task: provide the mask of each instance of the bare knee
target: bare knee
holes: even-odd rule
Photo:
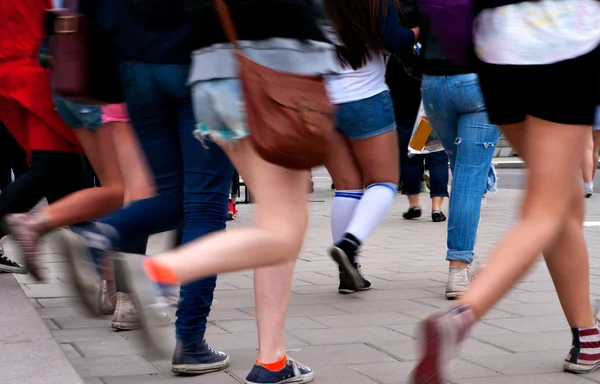
[[[278,249],[279,262],[295,261],[298,257],[303,245],[304,238],[308,224],[308,213],[306,207],[303,209],[295,209],[291,208],[285,215],[280,212],[279,214],[267,216],[257,213],[257,226],[268,231],[273,239],[273,247]]]

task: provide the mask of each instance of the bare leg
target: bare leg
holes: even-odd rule
[[[131,125],[127,123],[119,122],[109,123],[115,127],[112,130],[116,156],[121,170],[125,188],[125,194],[124,199],[126,204],[142,199],[154,197],[156,193],[153,176],[142,151],[136,135]]]
[[[109,212],[122,206],[124,190],[123,181],[116,158],[115,149],[112,137],[112,126],[106,125],[93,132],[83,129],[79,129],[75,132],[102,185],[102,188],[90,188],[76,192],[52,204],[41,209],[43,213],[49,220],[49,229],[59,228],[68,225],[94,219],[101,215]]]
[[[279,361],[285,354],[285,320],[290,297],[291,285],[293,272],[295,265],[294,261],[274,266],[255,269],[254,274],[254,283],[256,307],[256,313],[259,343],[258,361],[265,363]]]
[[[157,261],[169,267],[184,283],[221,273],[275,265],[287,262],[295,261],[300,251],[308,219],[305,197],[305,188],[308,175],[307,171],[295,171],[282,168],[266,162],[258,156],[247,138],[225,149],[227,153],[255,196],[257,203],[257,210],[254,226],[250,228],[234,229],[204,237],[187,245],[158,256]]]
[[[442,210],[443,200],[444,198],[441,196],[435,196],[433,197],[432,198],[432,210],[435,211],[440,211]]]
[[[581,166],[583,177],[584,183],[588,183],[593,181],[593,171],[595,167],[593,161],[594,157],[593,155],[594,147],[594,143],[593,134],[591,131],[589,137],[586,141],[585,147],[582,153]],[[596,167],[597,169],[597,162]]]
[[[522,142],[512,143],[516,136],[510,127],[505,127],[510,141],[518,151],[525,154],[524,158],[529,167],[528,184],[521,220],[495,249],[490,256],[486,268],[472,284],[459,302],[470,305],[477,317],[483,316],[529,269],[540,253],[545,250],[551,260],[548,266],[553,269],[552,275],[562,302],[579,303],[577,308],[573,307],[564,308],[571,327],[592,327],[595,323],[589,300],[589,282],[589,273],[581,259],[586,258],[585,245],[581,248],[582,239],[572,235],[566,240],[575,242],[577,252],[572,255],[573,245],[569,249],[568,262],[578,266],[577,270],[572,269],[567,279],[557,269],[562,267],[555,258],[560,248],[555,246],[562,236],[567,238],[575,219],[579,220],[580,213],[574,213],[571,209],[576,194],[581,191],[574,175],[578,175],[581,151],[576,148],[583,150],[588,136],[585,127],[561,125],[529,117],[526,123]],[[559,191],[554,187],[559,184],[568,187]],[[563,142],[573,143],[571,148],[564,147]],[[583,296],[585,303],[581,304]]]
[[[409,208],[419,207],[419,195],[417,194],[414,195],[407,195],[407,197],[409,204]]]
[[[597,171],[599,158],[600,150],[600,131],[594,129],[593,134],[593,141],[594,145],[593,154],[593,175],[592,180],[594,179]]]

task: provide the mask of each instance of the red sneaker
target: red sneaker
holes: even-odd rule
[[[238,215],[238,211],[237,206],[230,201],[229,200],[228,207],[228,219],[229,221],[234,220],[237,215]]]

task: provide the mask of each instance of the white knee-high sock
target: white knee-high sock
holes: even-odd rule
[[[332,205],[331,216],[331,229],[333,241],[334,244],[340,241],[345,233],[350,221],[354,214],[356,206],[358,205],[364,193],[364,190],[336,190]]]
[[[397,186],[392,183],[376,183],[369,186],[354,211],[354,214],[345,232],[351,234],[362,243],[368,238],[386,216],[394,201],[397,193]]]

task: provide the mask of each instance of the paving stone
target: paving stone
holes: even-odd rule
[[[288,308],[287,317],[308,317],[324,315],[333,315],[346,314],[347,312],[334,308],[332,305],[318,304],[313,305],[301,305],[291,306]],[[255,308],[239,308],[243,311],[252,316],[256,315],[255,314]]]
[[[342,344],[348,344],[360,342],[372,342],[386,340],[404,340],[408,337],[392,330],[381,326],[365,326],[363,327],[345,328],[306,330],[292,330],[287,332],[313,345]]]
[[[534,383],[553,384],[591,384],[591,381],[585,379],[584,376],[579,376],[568,373],[557,373],[553,374],[527,375],[522,375],[517,377],[513,376],[494,377],[486,378],[485,380],[485,384],[530,384]],[[454,379],[453,382],[457,384],[481,384],[481,379]]]
[[[374,363],[350,365],[350,368],[376,381],[384,384],[391,383],[404,382],[416,364],[413,362],[391,362],[387,363],[383,363]],[[490,377],[497,376],[500,374],[493,371],[466,361],[460,360],[456,360],[453,364],[450,370],[450,377],[455,378],[478,378],[483,381]]]
[[[53,319],[60,329],[67,329],[90,328],[94,328],[109,327],[112,316],[106,316],[102,318],[96,318],[76,317],[68,318],[58,317]]]
[[[36,300],[42,307],[46,308],[67,307],[75,306],[80,305],[80,299],[75,297],[67,297],[63,298],[41,298]]]
[[[475,363],[506,375],[521,375],[547,373],[555,373],[562,372],[562,365],[568,350],[562,351],[528,352],[498,356],[470,356],[464,357],[464,359]]]
[[[241,332],[256,332],[256,320],[234,320],[232,321],[222,321],[216,322],[216,325],[226,330],[230,333]],[[295,317],[286,319],[285,330],[305,329],[319,329],[328,328],[328,325],[309,318]]]
[[[73,344],[76,348],[85,358],[96,357],[118,356],[127,355],[132,355],[141,354],[141,351],[137,343],[131,340],[127,340],[121,337],[119,339],[113,338],[109,340],[100,340],[82,341],[74,342]]]
[[[120,335],[107,326],[106,328],[73,329],[65,330],[58,330],[52,331],[54,338],[60,343],[71,343],[83,341],[114,340],[118,340],[122,339]]]
[[[544,316],[529,318],[492,319],[486,320],[485,323],[513,331],[519,333],[529,333],[536,332],[570,330],[570,328],[563,314],[558,316]]]
[[[239,384],[240,382],[225,372],[217,372],[199,376],[188,377],[182,376],[176,376],[170,373],[159,375],[128,376],[120,377],[102,377],[102,382],[105,384],[168,384]]]
[[[66,284],[59,284],[31,284],[23,285],[25,294],[31,298],[56,298],[69,297],[76,296],[76,293],[72,290],[70,286]]]
[[[43,308],[37,309],[37,313],[39,314],[42,319],[57,319],[62,318],[85,317],[83,309],[78,306],[72,307],[65,307]]]
[[[480,334],[475,338],[488,343],[515,352],[529,352],[540,351],[559,350],[566,353],[569,349],[571,345],[571,334],[567,329],[560,331],[520,334],[512,334],[492,335]]]
[[[328,316],[317,316],[311,317],[315,320],[330,327],[341,328],[348,328],[362,326],[382,325],[401,324],[414,324],[417,320],[413,317],[396,312],[380,312],[375,316],[371,313],[359,313]]]
[[[419,343],[415,340],[404,340],[400,341],[384,341],[368,343],[375,348],[389,354],[402,361],[414,361],[418,360],[420,356],[419,349]],[[462,347],[461,356],[468,356],[499,355],[510,354],[510,352],[493,345],[472,339],[468,339]]]
[[[105,377],[131,375],[154,374],[160,373],[157,368],[152,365],[149,361],[142,356],[136,355],[131,356],[98,357],[92,358],[84,358],[72,361],[75,368],[81,377],[86,378]]]

